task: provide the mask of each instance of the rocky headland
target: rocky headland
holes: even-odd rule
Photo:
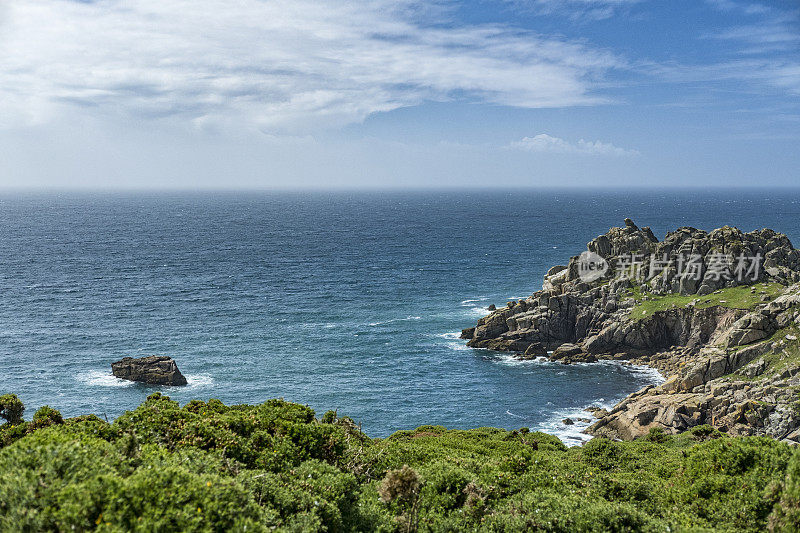
[[[727,226],[709,232],[689,227],[678,228],[659,241],[648,226],[640,228],[627,218],[624,227],[615,228],[588,243],[587,251],[546,272],[542,289],[524,300],[511,301],[503,308],[495,309],[461,334],[471,347],[514,352],[520,358],[548,357],[566,364],[607,359],[651,366],[663,374],[667,382],[637,391],[608,412],[597,411],[597,421],[586,430],[590,435],[629,440],[646,435],[655,428],[667,433],[677,433],[706,424],[733,435],[765,435],[792,442],[800,442],[800,255],[785,235],[767,229],[747,233]]]

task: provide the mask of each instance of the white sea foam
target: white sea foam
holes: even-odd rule
[[[479,296],[477,297],[463,300],[460,304],[464,309],[465,314],[468,316],[483,316],[488,313],[487,306],[483,305],[475,305],[480,302],[484,302],[490,298],[487,296]]]
[[[114,387],[118,388],[134,386],[135,382],[118,378],[109,372],[97,370],[94,370],[78,376],[77,379],[87,385],[101,387]],[[185,376],[187,380],[189,388],[198,388],[210,385],[214,382],[213,377],[207,374],[190,374]]]
[[[112,375],[110,372],[96,370],[94,371],[90,371],[77,377],[78,380],[87,385],[103,387],[126,387],[134,385],[134,382],[127,380],[120,379]]]
[[[611,410],[623,397],[609,399],[599,398],[590,404],[580,408],[564,408],[554,409],[546,421],[531,429],[535,431],[540,431],[557,436],[563,442],[568,446],[581,446],[593,437],[582,432],[596,421],[591,413],[584,409],[594,407]],[[663,376],[655,369],[646,366],[632,365],[623,365],[616,361],[605,361],[594,363],[576,363],[572,366],[602,365],[623,367],[630,372],[646,378],[649,383],[657,385],[664,382]],[[564,374],[568,371],[561,363],[550,361],[545,357],[528,360],[520,360],[509,354],[500,354],[495,359],[496,363],[509,366],[534,365],[552,366],[558,374]],[[507,410],[506,414],[513,417],[523,417]],[[563,420],[567,418],[571,419],[574,424],[564,424]],[[547,405],[553,405],[550,401]]]
[[[587,428],[596,420],[593,415],[582,408],[565,408],[554,410],[547,420],[538,426],[530,429],[536,431],[540,431],[557,436],[562,442],[568,446],[579,446],[584,444],[593,437],[582,432]],[[600,402],[596,402],[591,405],[607,409],[614,407]],[[568,418],[574,421],[572,425],[564,424],[563,420]]]
[[[446,347],[453,350],[458,351],[473,350],[466,345],[466,341],[460,338],[461,332],[444,332],[446,333],[433,334],[433,336],[448,341],[443,343]]]
[[[581,363],[584,364],[597,364],[622,367],[632,374],[645,378],[654,385],[659,385],[665,382],[666,380],[662,374],[656,369],[648,366],[642,365],[624,364],[618,361],[602,360],[595,363]]]
[[[464,351],[471,350],[473,349],[469,347],[463,342],[449,342],[445,345],[449,348],[456,351]]]
[[[378,326],[384,325],[392,323],[408,321],[417,320],[421,320],[422,316],[408,316],[404,318],[389,319],[389,320],[373,322],[368,324],[368,325],[373,327]]]
[[[509,353],[502,353],[496,356],[495,361],[498,364],[506,366],[520,366],[538,364],[549,364],[554,366],[559,363],[550,362],[546,357],[539,357],[531,359],[521,359]]]
[[[186,377],[188,384],[189,388],[199,388],[208,386],[213,384],[214,380],[212,376],[207,374],[188,374],[184,377]]]
[[[581,408],[556,409],[546,421],[534,429],[558,436],[567,446],[579,446],[590,440],[591,436],[582,432],[596,421],[592,414],[584,410],[589,407],[596,407],[611,410],[623,397],[607,400],[601,397],[591,404]],[[603,360],[597,363],[577,363],[581,365],[592,364],[600,364],[610,366],[622,366],[630,372],[646,378],[651,384],[658,385],[666,381],[657,369],[640,365],[623,365],[616,361]],[[573,419],[574,424],[570,425],[562,423],[565,418]],[[579,418],[585,421],[578,420]]]

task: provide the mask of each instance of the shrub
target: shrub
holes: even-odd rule
[[[581,451],[584,459],[589,465],[605,470],[609,470],[616,467],[623,453],[621,447],[616,443],[607,439],[601,438],[594,438],[584,445]]]
[[[382,501],[388,504],[394,503],[401,513],[398,517],[398,522],[403,524],[405,531],[416,531],[418,523],[418,502],[422,483],[418,473],[407,465],[403,465],[401,469],[390,470],[383,479],[378,487],[378,492]]]
[[[0,417],[6,420],[9,425],[16,425],[22,423],[23,419],[22,417],[25,409],[22,401],[15,394],[7,394],[0,396]]]
[[[378,492],[381,498],[385,503],[400,502],[410,502],[414,501],[419,493],[421,482],[419,477],[416,471],[405,464],[401,469],[388,471],[378,487]]]
[[[733,438],[699,427],[685,434],[623,442],[594,439],[581,448],[566,448],[557,438],[541,433],[495,429],[453,430],[431,425],[374,440],[362,434],[353,420],[330,413],[317,420],[309,407],[276,400],[253,406],[194,401],[182,407],[164,395],[156,394],[110,424],[91,415],[64,420],[49,406],[37,411],[31,422],[0,425],[0,531],[368,531],[644,531],[797,531],[800,513],[800,452],[769,438]]]
[[[59,411],[45,405],[38,409],[35,413],[32,420],[34,428],[46,427],[51,425],[62,424],[64,423],[63,417]]]
[[[657,426],[651,427],[651,428],[646,436],[644,436],[644,439],[651,442],[655,442],[662,443],[668,441],[669,437],[665,432],[663,428]]]
[[[793,456],[789,464],[787,474],[785,480],[774,488],[781,495],[769,517],[768,526],[770,531],[779,532],[800,532],[800,451],[796,451]]]

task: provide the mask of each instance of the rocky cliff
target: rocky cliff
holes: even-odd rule
[[[480,319],[476,327],[463,330],[462,336],[473,347],[516,352],[521,357],[544,356],[566,363],[614,359],[654,366],[669,379],[661,386],[647,388],[630,396],[588,429],[591,434],[626,439],[636,438],[656,427],[673,434],[706,423],[733,434],[766,435],[800,442],[800,283],[800,254],[785,235],[766,229],[746,233],[728,226],[708,232],[687,227],[671,232],[660,242],[648,227],[640,228],[627,218],[623,228],[614,228],[587,244],[587,251],[548,271],[541,290],[524,300],[514,301]]]

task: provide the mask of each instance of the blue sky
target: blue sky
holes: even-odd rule
[[[398,0],[137,0],[10,0],[0,6],[0,187],[205,188],[647,186],[800,186],[800,4],[795,0],[760,2],[732,0],[474,0],[469,2]]]

